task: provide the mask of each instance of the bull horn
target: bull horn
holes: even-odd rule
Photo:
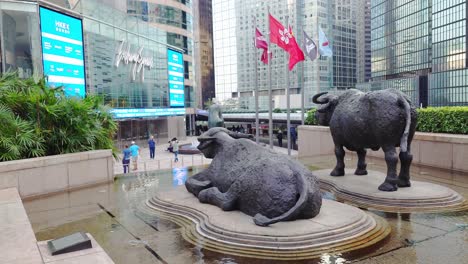
[[[201,136],[197,138],[199,142],[203,142],[216,139],[216,137],[202,136]]]
[[[319,97],[323,95],[329,93],[327,92],[323,92],[319,93],[315,95],[314,95],[312,99],[313,103],[318,104],[325,104],[329,102],[329,99],[327,98],[323,98],[325,99],[318,101]]]

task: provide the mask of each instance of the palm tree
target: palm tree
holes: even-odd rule
[[[113,143],[113,137],[117,129],[117,125],[109,112],[110,108],[104,105],[102,97],[94,96],[89,96],[83,99],[65,97],[61,87],[55,88],[48,87],[44,78],[36,82],[32,79],[21,80],[15,73],[7,73],[0,77],[0,117],[4,124],[0,128],[0,161],[78,152],[97,149],[112,149],[115,157],[116,150]]]

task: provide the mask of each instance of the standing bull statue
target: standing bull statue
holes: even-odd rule
[[[384,182],[377,188],[382,191],[396,191],[398,187],[410,187],[410,167],[412,160],[410,149],[412,139],[414,135],[417,122],[417,113],[410,101],[402,92],[394,89],[389,89],[365,93],[355,89],[350,89],[338,95],[320,93],[313,96],[313,102],[320,105],[316,113],[319,125],[329,126],[335,146],[335,152],[337,163],[330,176],[343,176],[345,172],[344,158],[345,154],[344,147],[351,151],[356,151],[358,156],[356,175],[367,175],[365,157],[367,148],[374,150],[383,149],[387,166],[387,174]],[[395,149],[400,146],[400,152],[399,156],[401,163],[400,173],[397,178],[397,169],[398,157]]]
[[[224,127],[224,120],[222,114],[222,110],[221,106],[217,104],[214,104],[210,106],[208,110],[209,111],[208,116],[208,128],[219,127]]]
[[[288,221],[298,219],[306,219],[314,217],[319,213],[322,201],[320,190],[316,177],[302,165],[283,154],[279,154],[261,146],[246,138],[251,138],[251,135],[233,132],[226,129],[217,127],[210,129],[199,137],[199,150],[208,158],[214,158],[209,168],[189,178],[186,182],[186,189],[196,196],[200,202],[213,204],[226,211],[238,209],[247,215],[254,216],[254,223],[260,226],[266,226],[281,221]]]

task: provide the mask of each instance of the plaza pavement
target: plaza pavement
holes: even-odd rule
[[[140,145],[140,155],[138,163],[138,170],[134,171],[131,164],[130,165],[131,172],[138,172],[151,171],[163,169],[169,169],[177,167],[196,166],[206,165],[211,163],[211,159],[205,158],[202,154],[188,155],[183,155],[179,154],[179,162],[175,163],[174,160],[174,154],[166,150],[169,144],[165,143],[161,144],[160,142],[167,142],[167,140],[161,140],[156,144],[155,158],[154,160],[149,158],[149,149],[147,144],[143,145]],[[115,175],[123,173],[122,158],[122,154],[120,151],[119,156],[120,161],[115,161],[114,166],[114,173]],[[198,142],[196,137],[188,137],[179,141],[179,146],[187,143]],[[287,154],[287,149],[274,146],[274,150],[280,153]],[[297,158],[297,150],[291,150],[291,155],[293,158]]]

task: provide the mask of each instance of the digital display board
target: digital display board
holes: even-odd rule
[[[183,57],[182,53],[169,49],[167,55],[168,59],[168,71],[169,93],[170,107],[184,107],[185,96],[184,95],[184,64]]]
[[[185,108],[130,108],[115,108],[110,111],[113,115],[113,117],[117,119],[122,118],[127,118],[148,117],[171,116],[181,115],[185,115]]]
[[[64,90],[66,96],[72,96],[85,97],[85,73],[83,45],[82,20],[53,11],[44,7],[40,7],[40,15],[43,63],[44,73],[47,77],[48,84],[54,87],[63,86]]]

